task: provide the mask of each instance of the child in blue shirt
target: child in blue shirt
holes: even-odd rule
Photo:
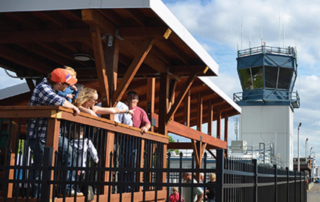
[[[77,98],[79,90],[78,92],[78,90],[76,86],[75,85],[71,85],[67,87],[64,91],[60,91],[59,89],[58,94],[58,95],[62,97],[67,98],[67,99],[71,104],[72,102],[72,100]],[[68,66],[64,66],[64,69],[66,69],[72,77],[76,78],[77,73],[76,72],[74,69]]]

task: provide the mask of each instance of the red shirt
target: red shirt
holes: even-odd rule
[[[178,202],[179,200],[179,193],[175,193],[177,194],[175,195],[172,193],[169,198],[169,202]],[[183,201],[182,199],[181,201]]]
[[[134,113],[132,117],[133,125],[133,127],[141,128],[141,127],[146,125],[146,124],[150,123],[150,122],[146,113],[143,109],[137,106],[132,108],[133,110],[134,108]]]

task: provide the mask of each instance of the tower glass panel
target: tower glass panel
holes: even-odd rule
[[[265,87],[268,88],[273,88],[275,89],[276,87],[278,71],[278,67],[266,66],[265,67]]]
[[[250,68],[246,69],[243,69],[239,70],[239,73],[242,85],[244,91],[253,89],[252,80],[251,74],[250,72]]]

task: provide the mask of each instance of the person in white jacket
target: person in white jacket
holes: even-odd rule
[[[84,138],[84,126],[80,125],[80,132],[79,130],[79,126],[74,127],[74,124],[71,124],[71,133],[73,138],[74,139],[70,141],[71,148],[72,146],[74,153],[76,159],[77,157],[77,166],[80,167],[89,167],[89,164],[87,164],[87,153],[89,152],[91,157],[96,164],[99,162],[98,152],[97,151],[94,145],[90,139],[86,138]],[[82,173],[79,169],[78,174],[78,175],[80,179],[84,179],[85,175],[85,171],[83,169]],[[80,192],[80,188],[77,189],[78,193]],[[94,194],[92,193],[87,193],[90,194]]]

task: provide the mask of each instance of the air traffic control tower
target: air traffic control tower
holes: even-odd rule
[[[237,69],[243,92],[235,93],[233,98],[236,103],[242,107],[242,113],[240,117],[240,139],[247,141],[247,145],[258,145],[262,142],[267,143],[273,143],[274,147],[274,154],[281,157],[281,167],[289,167],[290,170],[293,170],[293,117],[294,109],[300,107],[300,99],[297,92],[293,92],[293,88],[297,77],[297,56],[296,51],[293,47],[281,48],[269,47],[264,45],[262,46],[238,51],[237,64]]]

